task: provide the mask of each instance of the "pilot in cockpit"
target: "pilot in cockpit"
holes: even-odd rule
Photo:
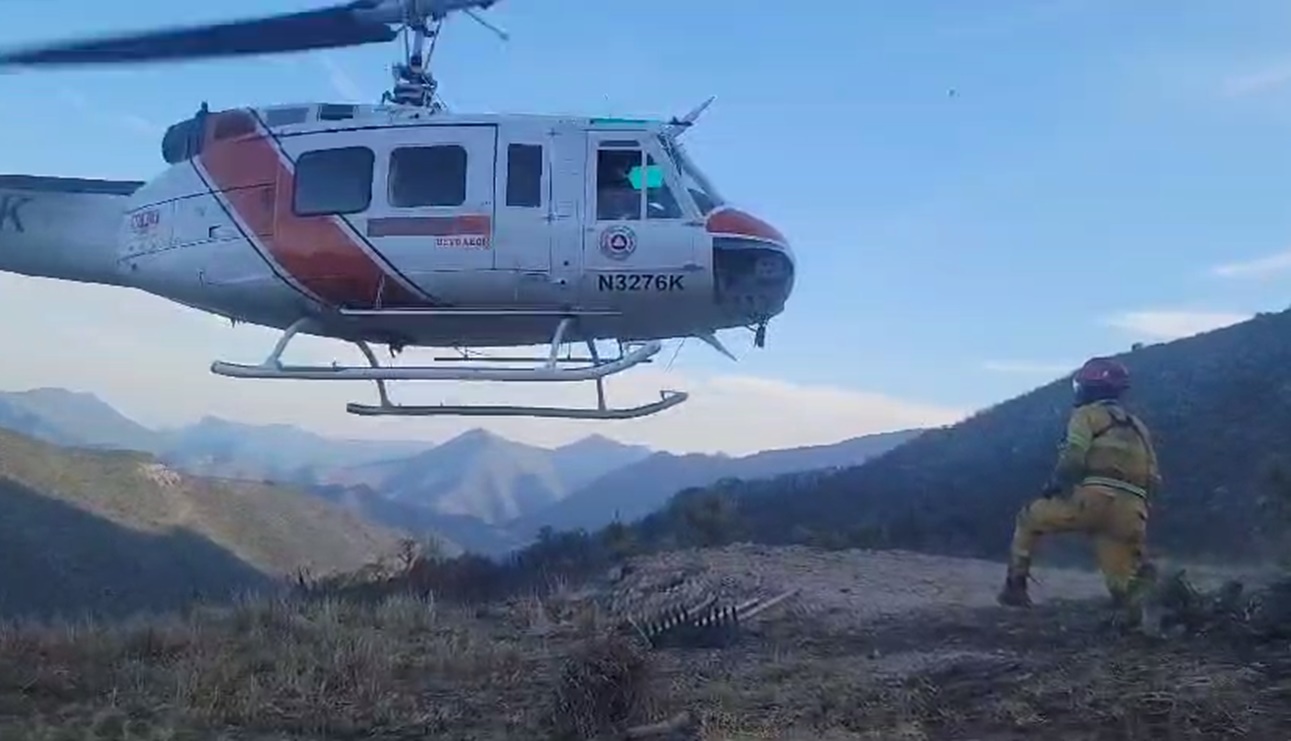
[[[633,168],[638,165],[640,156],[638,152],[624,152],[635,156],[631,158],[620,156],[601,156],[599,163],[597,177],[598,188],[597,201],[598,220],[639,220],[641,216],[641,192],[632,185],[630,175]]]

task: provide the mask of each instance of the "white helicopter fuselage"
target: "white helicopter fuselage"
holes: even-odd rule
[[[785,237],[762,220],[726,205],[676,142],[667,123],[529,115],[459,115],[398,107],[313,104],[203,113],[170,129],[162,148],[170,168],[146,184],[0,176],[0,270],[128,286],[238,321],[283,329],[309,317],[308,334],[395,345],[494,347],[547,343],[562,317],[576,316],[581,338],[631,341],[703,335],[722,328],[762,324],[782,311],[794,284],[794,260]]]

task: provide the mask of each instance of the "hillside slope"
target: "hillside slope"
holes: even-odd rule
[[[69,446],[154,451],[162,438],[158,433],[128,418],[93,394],[57,388],[38,388],[15,392],[0,392],[0,427],[59,445]]]
[[[677,492],[690,487],[705,486],[724,478],[760,479],[795,472],[855,465],[888,451],[916,437],[922,430],[904,430],[858,437],[833,444],[767,451],[740,457],[718,455],[657,453],[636,463],[616,469],[596,479],[560,502],[516,523],[512,528],[519,535],[530,537],[544,526],[560,530],[581,528],[596,529],[615,520],[629,522],[644,516],[664,505]]]
[[[300,566],[317,571],[352,569],[394,549],[399,536],[393,531],[367,524],[351,514],[295,490],[261,484],[211,480],[176,473],[144,453],[66,449],[0,430],[0,603],[0,612],[45,612],[66,609],[90,609],[116,612],[171,605],[197,595],[221,598],[232,590],[261,585],[268,578],[287,575]]]
[[[755,496],[734,496],[728,526],[765,543],[803,540],[838,544],[898,546],[948,554],[1001,558],[1005,553],[1018,506],[1036,494],[1050,471],[1071,404],[1070,381],[1064,378],[987,410],[949,428],[931,430],[907,444],[864,465],[823,477],[808,491],[779,491],[763,485]],[[1149,541],[1158,552],[1227,558],[1259,558],[1262,554],[1258,539],[1251,537],[1259,516],[1258,501],[1271,462],[1291,453],[1291,313],[1265,314],[1241,324],[1119,356],[1132,371],[1135,387],[1126,401],[1154,430],[1166,485],[1154,508]]]
[[[331,485],[318,485],[309,487],[308,492],[355,514],[367,521],[406,532],[420,542],[433,541],[441,552],[451,557],[467,551],[484,555],[494,555],[507,552],[523,544],[517,541],[503,528],[493,526],[469,516],[436,513],[430,508],[386,498],[368,486],[360,484],[351,486]]]
[[[426,442],[383,440],[377,441],[336,439],[325,437],[286,424],[252,425],[208,416],[191,425],[156,433],[158,441],[152,448],[137,448],[154,452],[169,465],[195,474],[236,478],[254,478],[311,485],[334,470],[398,456],[413,455],[432,446]]]
[[[602,476],[610,472],[641,461],[654,454],[653,450],[645,446],[624,444],[601,435],[596,434],[553,449],[550,454],[553,463],[567,490],[573,492]]]

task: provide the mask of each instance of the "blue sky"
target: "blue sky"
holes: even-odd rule
[[[465,18],[451,20],[434,60],[444,96],[456,109],[678,115],[713,94],[718,99],[688,136],[691,152],[728,196],[779,226],[795,244],[800,264],[799,284],[785,315],[771,324],[766,351],[743,351],[738,373],[804,384],[824,384],[953,407],[978,407],[1031,388],[1093,353],[1115,351],[1289,304],[1291,262],[1218,269],[1284,253],[1291,242],[1291,6],[1269,0],[1166,2],[1162,0],[924,0],[840,3],[789,13],[786,4],[680,0],[503,0],[487,15],[513,35],[507,44]],[[4,171],[145,179],[160,170],[158,131],[198,107],[380,96],[394,49],[377,47],[267,59],[0,76]],[[133,0],[128,16],[100,2],[7,0],[0,43],[13,44],[78,34],[317,7],[301,0],[233,0],[213,5]],[[693,342],[682,353],[691,368],[727,373],[730,362]]]

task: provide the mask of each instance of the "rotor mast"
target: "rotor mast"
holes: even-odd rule
[[[404,17],[400,30],[404,37],[404,57],[402,62],[391,66],[393,88],[382,95],[382,102],[405,106],[423,108],[435,113],[445,110],[446,106],[437,95],[438,83],[430,70],[430,63],[444,19],[453,11],[461,11],[503,39],[508,40],[507,34],[481,17],[477,11],[489,8],[497,0],[403,0]]]
[[[397,105],[424,108],[434,113],[444,110],[444,105],[436,95],[438,84],[428,66],[442,21],[437,21],[432,29],[422,26],[414,27],[411,32],[411,40],[405,39],[405,56],[403,62],[392,65],[393,88],[382,95],[382,103],[391,102]]]

